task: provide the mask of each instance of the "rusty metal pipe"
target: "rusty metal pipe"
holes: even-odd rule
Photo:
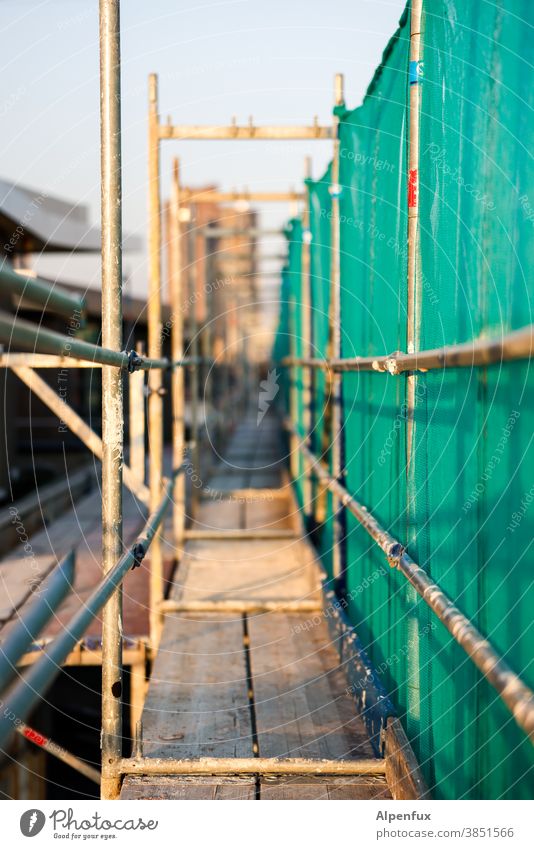
[[[530,358],[534,355],[534,325],[529,325],[498,337],[489,338],[424,350],[409,354],[399,352],[388,355],[347,358],[302,358],[286,357],[281,361],[283,365],[344,372],[359,371],[372,371],[394,375],[398,375],[408,371],[423,371],[477,367]]]
[[[172,319],[171,336],[171,359],[175,363],[184,361],[183,337],[183,279],[182,236],[180,220],[180,183],[179,162],[176,158],[173,163],[172,186],[169,214],[169,293]],[[177,467],[185,460],[185,375],[182,368],[174,368],[171,377],[172,419],[172,439],[173,467]],[[175,482],[173,497],[173,539],[175,550],[176,558],[182,546],[185,524],[185,480],[181,475]]]
[[[161,355],[162,341],[161,297],[161,226],[159,125],[157,76],[152,73],[149,77],[148,130],[148,184],[149,228],[149,286],[147,312],[148,324],[148,356],[158,359]],[[149,374],[148,421],[148,440],[150,456],[149,471],[150,505],[154,510],[161,497],[163,465],[163,418],[162,377],[161,372],[151,370]],[[159,533],[155,539],[151,554],[149,591],[150,635],[152,650],[156,649],[159,641],[162,621],[158,606],[163,597],[163,552]]]
[[[12,344],[33,348],[34,353],[53,354],[63,357],[71,356],[96,364],[114,366],[127,370],[133,367],[145,370],[167,368],[171,365],[166,358],[137,358],[133,359],[130,353],[109,347],[96,345],[74,337],[56,332],[4,312],[0,310],[0,341],[11,346]]]
[[[102,268],[102,345],[119,353],[122,348],[122,219],[120,81],[120,0],[99,0],[100,74],[101,174]],[[120,368],[105,364],[102,370],[102,569],[104,575],[111,573],[122,552],[122,499],[124,426],[122,374]],[[116,778],[110,770],[111,765],[122,755],[122,637],[121,630],[122,608],[122,592],[118,585],[105,604],[102,615],[102,729],[101,734],[102,768],[101,795],[104,799],[117,798],[120,789]]]
[[[258,758],[203,758],[187,760],[144,757],[140,758],[123,758],[118,765],[121,775],[211,775],[242,774],[261,775],[270,774],[293,775],[385,775],[386,764],[384,759],[369,758],[365,759],[341,760],[295,758],[289,759],[256,757]]]

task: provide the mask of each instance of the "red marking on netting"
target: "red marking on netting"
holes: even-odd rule
[[[417,206],[418,173],[417,169],[413,169],[409,171],[408,190],[408,207],[412,208]]]
[[[47,738],[30,728],[24,728],[24,735],[27,739],[31,741],[37,745],[42,746],[47,743]]]

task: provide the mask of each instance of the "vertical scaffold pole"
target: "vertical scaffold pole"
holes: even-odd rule
[[[145,479],[145,374],[143,370],[133,371],[129,376],[129,419],[130,453],[129,463],[134,476],[139,482],[144,483]],[[145,355],[144,343],[140,342],[136,346],[136,354]]]
[[[215,423],[214,413],[213,351],[214,329],[214,311],[213,307],[214,295],[214,274],[212,254],[212,246],[205,235],[203,241],[204,249],[203,253],[205,274],[204,287],[205,311],[205,321],[203,329],[203,354],[205,361],[203,370],[204,380],[203,396],[208,442],[212,443],[215,439],[215,433],[210,434],[210,427]]]
[[[120,0],[99,0],[101,159],[102,292],[102,345],[117,351],[122,349],[121,164],[120,79]],[[123,456],[123,391],[121,370],[117,367],[102,366],[102,438],[103,442],[102,473],[102,569],[105,574],[114,567],[122,552],[122,478]],[[122,694],[122,594],[119,588],[104,607],[102,614],[102,732],[101,736],[102,764],[101,794],[104,799],[116,799],[121,789],[113,767],[122,754],[121,698]]]
[[[302,317],[301,321],[303,340],[302,338],[303,358],[313,357],[311,325],[312,313],[310,253],[311,238],[309,208],[310,199],[308,182],[311,178],[311,157],[307,156],[305,160],[304,173],[306,190],[302,217],[303,229],[302,254],[302,282],[301,303]],[[305,367],[302,371],[303,389],[303,413],[304,437],[308,446],[312,428],[311,406],[312,402],[312,370]],[[303,497],[305,515],[309,519],[313,513],[312,484],[312,477],[309,464],[305,459],[304,464]]]
[[[200,459],[199,431],[198,412],[199,380],[199,366],[198,362],[199,352],[197,309],[198,296],[197,285],[196,250],[196,234],[194,228],[194,208],[191,207],[190,227],[188,236],[189,252],[189,272],[188,276],[189,286],[189,329],[190,333],[189,352],[193,360],[190,373],[191,377],[190,392],[191,461],[197,485],[192,487],[192,514],[194,518],[198,506],[199,488],[198,482],[203,480],[199,469]]]
[[[150,74],[149,80],[148,149],[149,251],[149,279],[147,312],[148,322],[148,357],[161,358],[162,348],[161,296],[161,235],[159,127],[157,74]],[[163,419],[162,374],[159,369],[150,369],[148,383],[149,393],[148,404],[149,483],[150,493],[150,508],[153,512],[160,502],[162,493],[163,441]],[[162,622],[160,603],[163,598],[163,557],[160,530],[150,546],[150,637],[152,649],[156,648],[159,642]]]
[[[341,189],[339,182],[340,160],[339,123],[338,109],[344,105],[344,79],[342,74],[336,74],[334,87],[333,146],[331,197],[332,210],[331,227],[330,299],[329,311],[330,329],[330,357],[338,359],[341,355],[341,320],[340,309],[341,305],[340,276],[340,233],[339,200]],[[341,373],[333,373],[331,377],[331,472],[337,481],[341,474],[341,442],[342,438],[341,393]],[[334,519],[333,524],[332,570],[334,578],[339,578],[341,571],[341,552],[340,548],[341,530],[339,512],[341,508],[340,502],[332,495]]]
[[[421,53],[421,30],[422,0],[412,0],[410,24],[409,93],[408,175],[408,208],[407,283],[407,353],[414,353],[419,346],[421,299],[417,281],[417,270],[416,259],[417,253],[419,174],[419,120]],[[406,442],[408,471],[412,454],[415,398],[417,378],[415,373],[407,376],[407,429]]]
[[[298,403],[297,380],[297,366],[291,365],[289,372],[289,416],[291,421],[294,426],[294,430],[290,436],[290,474],[293,481],[297,480],[299,476],[300,460],[300,456],[297,433],[298,427]],[[296,334],[296,322],[297,314],[295,297],[289,288],[289,294],[288,312],[289,314],[289,351],[292,358],[297,357]]]
[[[183,293],[182,254],[180,212],[180,185],[179,162],[176,157],[173,162],[173,172],[169,218],[169,289],[171,312],[171,357],[174,364],[183,358]],[[185,427],[184,414],[184,368],[175,366],[172,373],[172,428],[173,450],[173,469],[177,469],[184,461],[185,444],[184,431]],[[185,475],[178,475],[175,480],[173,494],[173,532],[175,556],[178,559],[183,543],[185,519]]]
[[[409,96],[408,155],[408,177],[407,292],[407,322],[406,343],[408,352],[413,353],[419,349],[421,300],[417,277],[419,182],[419,133],[421,33],[422,0],[412,0],[410,16]],[[409,682],[407,710],[412,715],[418,715],[420,711],[421,687],[420,640],[421,619],[417,612],[417,593],[411,585],[406,592],[406,606],[411,612],[406,617],[406,625],[409,644],[411,649],[407,659],[407,673]],[[414,373],[406,376],[406,473],[407,533],[408,545],[414,542],[414,527],[412,520],[414,515],[415,473],[413,458],[416,395],[418,376]]]

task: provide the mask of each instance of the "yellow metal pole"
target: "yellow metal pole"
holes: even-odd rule
[[[200,458],[198,415],[199,375],[199,367],[198,363],[199,351],[197,312],[197,302],[198,298],[196,264],[196,240],[194,228],[194,212],[192,207],[188,240],[189,246],[189,304],[190,354],[193,359],[191,370],[190,408],[191,412],[191,457],[194,473],[202,480],[199,466]],[[198,502],[199,490],[195,485],[192,489],[192,515],[195,515]]]
[[[408,214],[407,301],[407,351],[409,355],[417,351],[419,346],[421,298],[417,282],[416,264],[418,224],[419,162],[419,139],[420,77],[422,0],[413,0],[411,5],[410,42],[409,129],[408,142]],[[407,434],[406,438],[407,456],[407,472],[409,467],[412,454],[414,415],[417,375],[407,375]]]
[[[332,200],[331,234],[330,299],[329,311],[330,329],[330,357],[341,357],[341,335],[340,244],[339,198],[341,191],[339,180],[340,147],[339,138],[339,118],[334,111],[333,122],[333,150],[331,194]],[[341,375],[335,372],[331,377],[331,469],[333,477],[338,480],[341,473],[341,442],[342,438],[341,395]],[[339,512],[342,504],[333,496],[333,511],[334,515],[333,528],[332,567],[334,577],[339,577],[341,572],[341,555],[340,546],[341,530]],[[334,98],[336,107],[342,106],[344,101],[343,82],[343,74],[335,74]]]
[[[179,162],[176,157],[173,162],[173,174],[169,215],[169,258],[170,262],[169,289],[171,312],[171,358],[175,363],[183,358],[183,308],[182,239],[180,219],[180,185]],[[184,380],[184,368],[174,367],[172,374],[172,409],[173,469],[178,468],[185,460]],[[178,559],[183,543],[185,520],[185,475],[180,475],[175,480],[173,492],[173,535],[175,550],[175,557]]]
[[[302,260],[301,303],[302,316],[301,320],[303,357],[313,357],[312,343],[311,320],[312,316],[311,307],[311,282],[310,259],[310,246],[311,238],[309,212],[309,190],[306,182],[305,202],[302,217],[303,232],[302,243]],[[303,390],[303,415],[304,437],[308,446],[312,426],[311,415],[312,393],[312,370],[303,368],[302,372]],[[305,515],[309,518],[313,512],[312,485],[312,479],[308,463],[304,459],[303,499]],[[306,156],[304,169],[305,181],[311,178],[311,157]]]
[[[144,485],[145,477],[145,395],[144,391],[145,383],[145,376],[142,370],[132,372],[129,376],[129,419],[130,453],[130,467],[135,479]],[[145,352],[143,343],[139,342],[136,346],[136,353],[142,356]]]
[[[162,348],[161,293],[161,229],[159,128],[157,75],[151,73],[149,81],[148,146],[149,212],[149,281],[147,315],[148,319],[148,349],[149,357],[160,358]],[[149,471],[150,505],[151,511],[155,510],[161,499],[162,491],[163,447],[163,419],[162,374],[159,369],[152,369],[149,373],[148,422],[149,450],[150,454]],[[150,624],[150,637],[152,649],[156,648],[159,642],[162,620],[158,607],[163,597],[163,557],[160,532],[158,531],[152,544],[150,556],[150,586],[149,590]]]
[[[119,352],[122,348],[122,226],[120,88],[120,0],[99,0],[100,73],[102,274],[102,345]],[[123,456],[123,390],[121,368],[105,365],[102,369],[102,567],[104,575],[114,568],[122,553],[122,478]],[[102,610],[102,731],[101,735],[102,767],[101,794],[103,799],[116,798],[120,791],[120,782],[113,768],[122,753],[122,635],[121,631],[122,609],[122,592],[117,588]]]

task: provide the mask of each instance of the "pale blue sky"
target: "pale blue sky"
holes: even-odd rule
[[[395,31],[405,0],[229,0],[195,3],[190,0],[122,0],[124,227],[146,238],[146,81],[150,71],[159,73],[161,116],[171,115],[177,123],[228,123],[233,113],[243,122],[252,113],[258,123],[308,123],[317,113],[321,121],[330,121],[334,72],[345,73],[347,104],[358,106],[389,37]],[[0,175],[9,180],[90,204],[93,223],[99,219],[98,0],[0,0],[0,27],[2,35],[0,118],[3,127]],[[191,184],[216,182],[224,189],[247,187],[277,190],[299,186],[305,154],[313,154],[315,176],[323,170],[330,157],[329,143],[251,143],[237,142],[164,143],[163,176],[166,188],[171,156],[181,156],[184,180]],[[54,261],[64,278],[98,281],[97,262]],[[146,273],[145,254],[127,257],[125,267],[133,273],[135,292],[144,292]],[[265,209],[263,220],[269,226],[282,223],[288,215],[288,206]],[[50,272],[49,261],[40,268]]]

